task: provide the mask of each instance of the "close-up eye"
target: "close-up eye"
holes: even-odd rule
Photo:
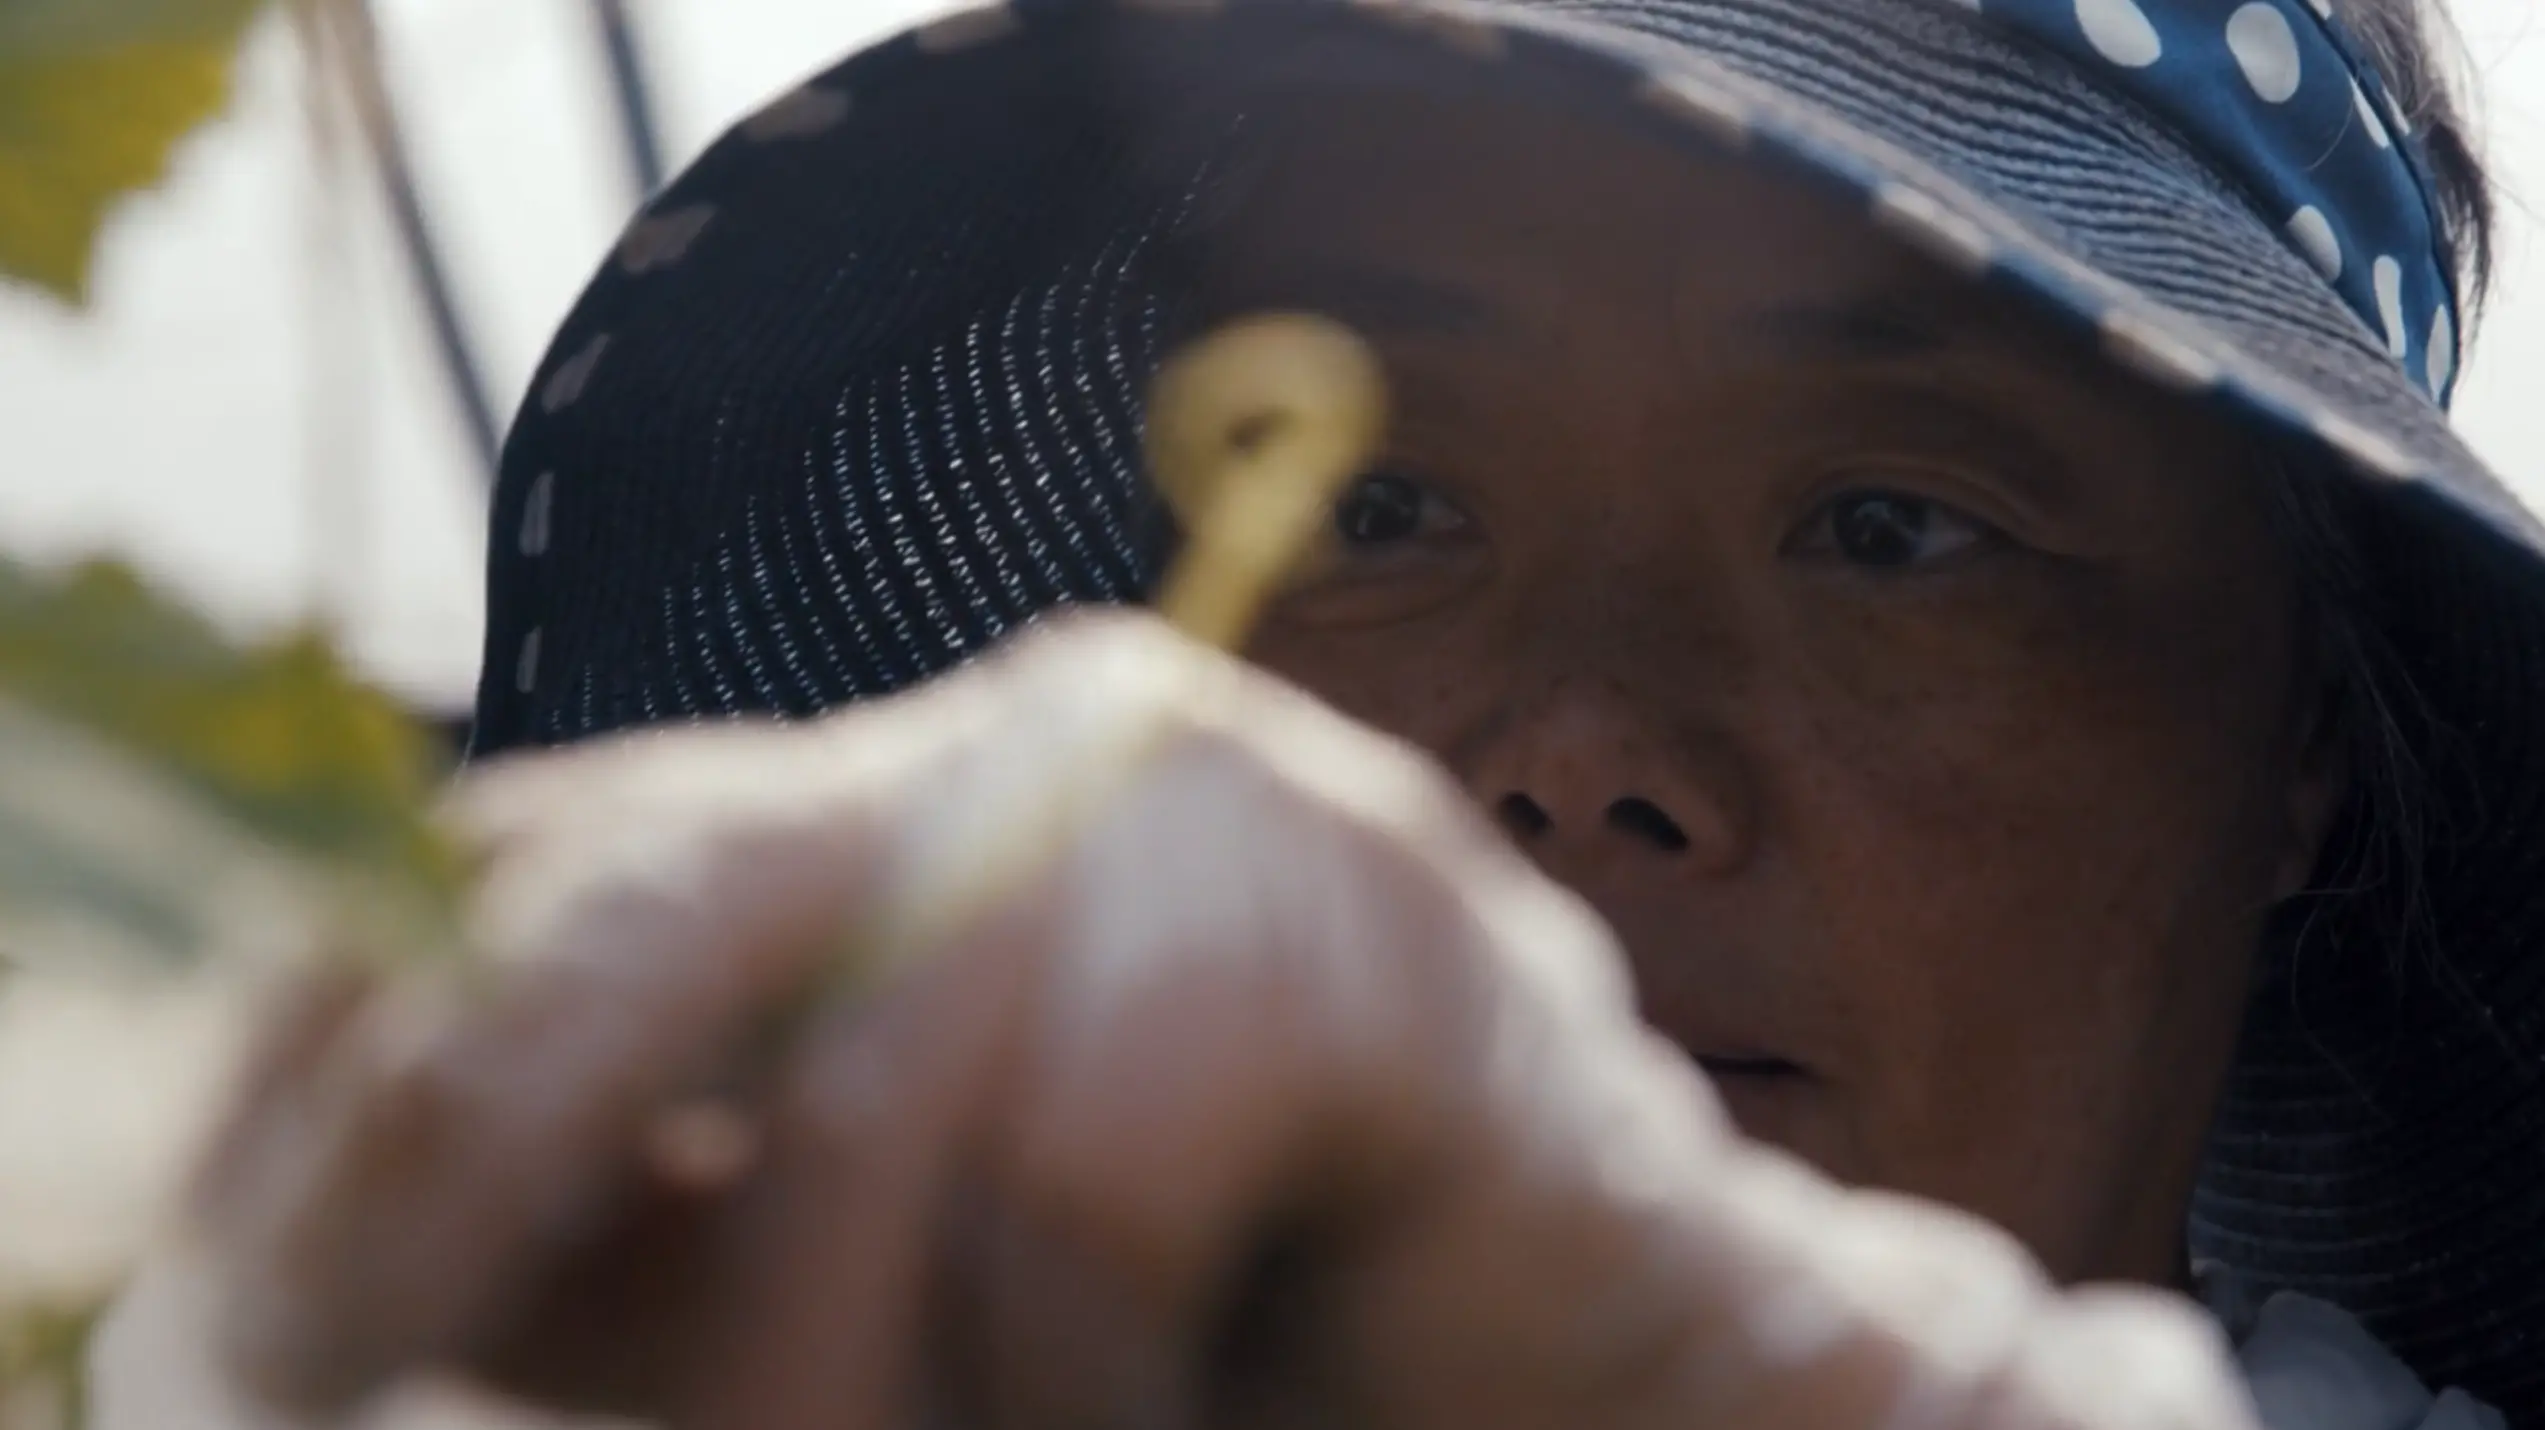
[[[1950,562],[2005,540],[1997,528],[1950,505],[1935,500],[1896,492],[1859,490],[1836,495],[1818,509],[1797,536],[1794,552],[1873,571],[1908,571]]]
[[[1370,625],[1411,618],[1437,609],[1474,589],[1490,570],[1490,551],[1480,524],[1426,481],[1383,467],[1355,477],[1333,504],[1331,534],[1291,585],[1282,606],[1282,619],[1314,626]]]
[[[1346,550],[1368,550],[1459,529],[1465,525],[1464,515],[1417,480],[1396,473],[1380,471],[1356,478],[1336,503],[1334,517],[1336,537]]]

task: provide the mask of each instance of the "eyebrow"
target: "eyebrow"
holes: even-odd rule
[[[1967,345],[1968,320],[1949,322],[1927,305],[1898,297],[1884,296],[1837,301],[1782,304],[1745,315],[1738,325],[1746,338],[1779,359],[1889,364],[1932,358]]]

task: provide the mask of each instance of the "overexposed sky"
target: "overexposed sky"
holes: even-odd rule
[[[94,310],[74,315],[31,293],[0,286],[0,546],[41,557],[119,550],[244,625],[328,611],[373,673],[421,698],[459,708],[473,685],[480,623],[478,482],[368,183],[329,186],[304,116],[297,56],[286,35],[271,28],[252,44],[233,115],[185,148],[170,185],[123,210],[107,237]],[[626,201],[602,83],[584,33],[583,0],[379,0],[401,98],[413,129],[421,184],[444,229],[458,289],[507,417],[547,338],[623,221]],[[2545,506],[2545,6],[2537,0],[2452,0],[2482,87],[2488,147],[2507,194],[2504,279],[2460,396],[2459,422],[2474,444]],[[639,0],[676,160],[684,159],[756,102],[857,44],[940,7],[940,0]]]

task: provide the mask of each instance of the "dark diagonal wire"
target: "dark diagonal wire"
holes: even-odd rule
[[[639,200],[652,196],[664,183],[665,171],[660,128],[641,39],[625,0],[591,0],[589,9],[602,49],[616,104],[623,150]]]
[[[387,85],[377,26],[369,0],[345,0],[320,7],[363,140],[379,178],[411,275],[430,322],[441,367],[490,487],[499,461],[501,431],[475,347],[459,308],[440,243],[416,181],[405,132]]]

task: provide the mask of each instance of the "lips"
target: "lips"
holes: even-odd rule
[[[1784,1076],[1804,1076],[1806,1070],[1792,1061],[1768,1054],[1724,1054],[1697,1052],[1691,1054],[1701,1068],[1711,1076],[1752,1078]]]
[[[1692,1053],[1724,1111],[1744,1136],[1802,1154],[1818,1103],[1818,1081],[1803,1066],[1772,1054],[1744,1053]]]
[[[1790,1055],[1792,1022],[1781,1011],[1789,1005],[1774,961],[1744,956],[1734,939],[1688,939],[1683,911],[1613,899],[1596,902],[1625,943],[1640,1011],[1647,1024],[1677,1046],[1705,1074],[1717,1096],[1748,1135],[1780,1143],[1811,1119],[1827,1087],[1817,1068]]]
[[[1810,1077],[1813,1069],[1785,1053],[1771,1030],[1777,1022],[1757,1014],[1761,1000],[1744,987],[1737,971],[1705,967],[1690,959],[1632,957],[1639,1009],[1648,1024],[1679,1047],[1709,1075],[1719,1080],[1751,1080]]]

